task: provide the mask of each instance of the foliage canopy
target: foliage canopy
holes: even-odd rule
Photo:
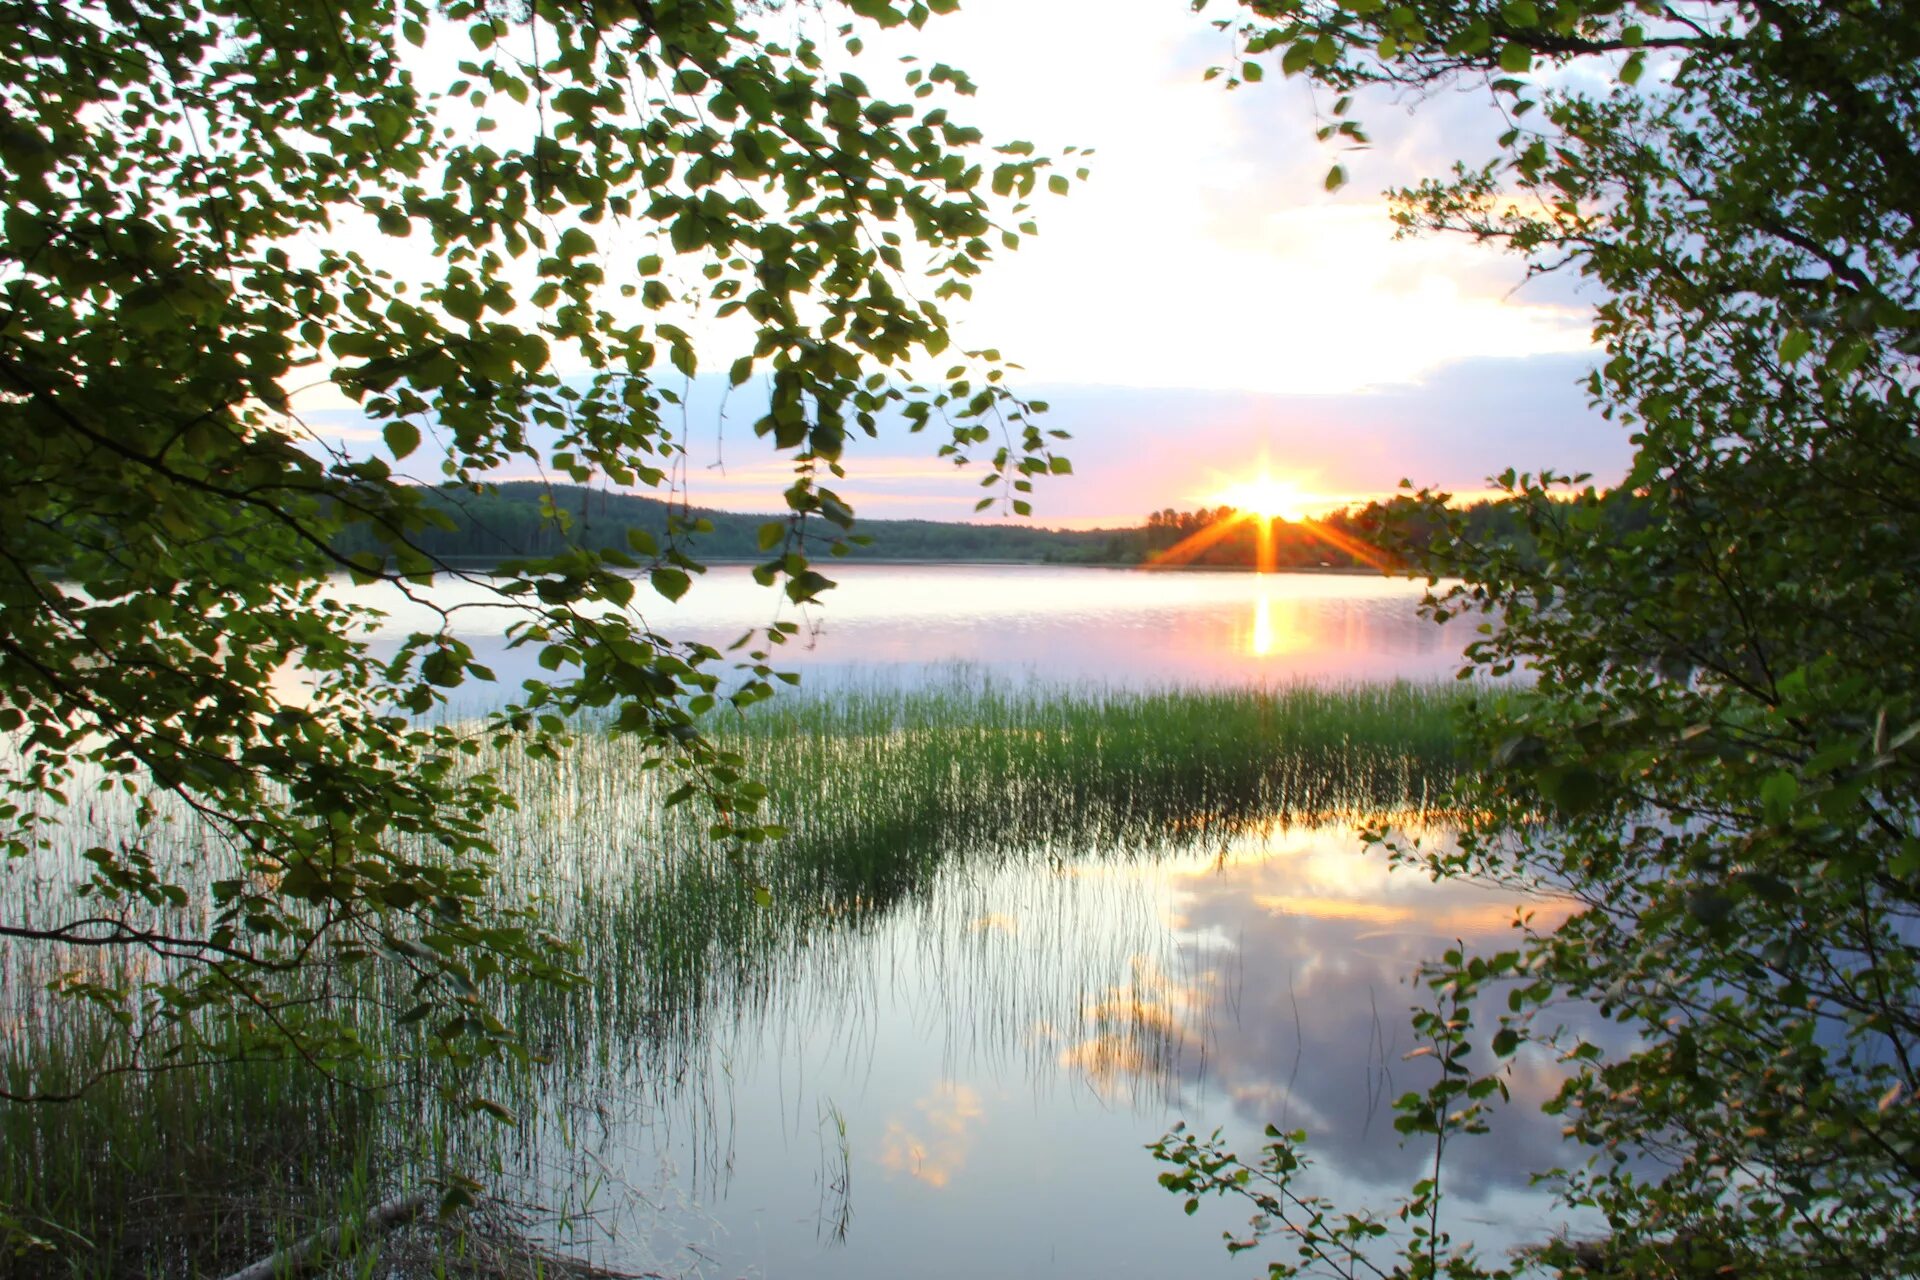
[[[14,870],[84,883],[85,902],[55,895],[0,923],[0,941],[45,950],[69,993],[97,1001],[130,1032],[103,1074],[291,1048],[321,1062],[355,1053],[354,1028],[305,999],[304,974],[385,953],[417,969],[417,1017],[456,1058],[508,1039],[481,990],[489,977],[563,974],[567,956],[526,919],[476,909],[490,854],[485,820],[507,797],[466,759],[487,736],[552,753],[580,711],[648,740],[715,804],[719,831],[752,839],[757,791],[700,734],[698,716],[723,696],[744,704],[770,693],[772,629],[729,685],[720,651],[671,643],[644,622],[645,592],[676,599],[699,571],[684,528],[517,563],[488,586],[550,675],[479,727],[434,716],[453,686],[490,676],[450,625],[422,630],[378,662],[328,574],[415,590],[437,566],[416,535],[446,519],[403,468],[470,489],[509,466],[671,491],[678,472],[671,381],[697,369],[691,315],[740,335],[731,380],[764,388],[767,410],[755,427],[794,459],[789,518],[760,530],[761,580],[802,601],[831,585],[805,557],[817,516],[840,536],[852,514],[830,487],[849,441],[894,415],[915,429],[944,423],[943,455],[982,453],[1020,510],[1032,476],[1066,468],[986,351],[959,358],[944,379],[913,380],[949,343],[944,312],[996,247],[1016,245],[1035,184],[1068,185],[1022,142],[991,149],[949,111],[969,82],[947,65],[910,68],[894,102],[852,73],[862,30],[921,24],[949,1],[859,0],[794,10],[720,0],[496,4],[470,0],[10,5],[0,31],[0,428],[8,463],[0,509],[0,838]],[[300,416],[316,384],[379,429],[385,457],[332,451]],[[90,831],[83,818],[95,791],[133,796],[131,825]],[[182,828],[205,867],[159,850]]]
[[[1483,701],[1471,719],[1490,766],[1460,799],[1471,819],[1457,850],[1396,849],[1439,875],[1480,874],[1536,882],[1573,898],[1581,909],[1557,930],[1528,927],[1513,950],[1481,957],[1453,950],[1427,973],[1436,1005],[1416,1017],[1438,1067],[1433,1085],[1400,1100],[1399,1128],[1445,1144],[1484,1127],[1516,1064],[1560,1062],[1566,1081],[1549,1102],[1573,1144],[1567,1169],[1544,1171],[1566,1200],[1607,1224],[1599,1241],[1554,1242],[1518,1260],[1479,1259],[1448,1236],[1439,1209],[1445,1164],[1392,1213],[1345,1215],[1300,1190],[1298,1135],[1280,1135],[1250,1164],[1184,1133],[1161,1145],[1175,1190],[1245,1194],[1299,1232],[1273,1272],[1482,1276],[1532,1266],[1591,1276],[1910,1274],[1920,1256],[1920,787],[1920,559],[1920,455],[1915,398],[1920,350],[1920,10],[1909,4],[1586,0],[1383,4],[1249,0],[1237,23],[1255,80],[1262,55],[1339,93],[1322,137],[1365,142],[1353,112],[1377,86],[1416,91],[1483,82],[1510,122],[1496,159],[1398,194],[1405,227],[1465,233],[1524,253],[1534,271],[1578,271],[1599,286],[1593,399],[1632,432],[1644,524],[1614,528],[1584,477],[1506,475],[1540,555],[1480,541],[1429,492],[1410,503],[1418,522],[1454,522],[1424,566],[1466,581],[1429,599],[1433,616],[1482,615],[1490,626],[1468,655],[1478,673],[1532,672],[1532,688]],[[1390,1260],[1373,1252],[1390,1228],[1403,1248]]]

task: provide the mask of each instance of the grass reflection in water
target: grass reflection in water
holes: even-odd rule
[[[887,929],[970,1018],[965,1054],[1024,1055],[1030,1072],[1073,1071],[1097,1089],[1166,1085],[1185,1046],[1177,1003],[1190,978],[1163,944],[1161,908],[1128,891],[1127,867],[1211,852],[1277,829],[1422,814],[1453,774],[1452,690],[1413,685],[1109,693],[956,684],[909,692],[875,688],[776,700],[713,726],[769,789],[767,816],[789,834],[753,851],[749,876],[691,807],[662,809],[667,783],[625,742],[589,730],[563,761],[485,760],[511,784],[520,809],[495,818],[500,900],[540,902],[550,928],[579,947],[580,986],[513,991],[505,1015],[523,1029],[533,1061],[482,1063],[480,1089],[520,1118],[513,1130],[453,1110],[444,1100],[445,1068],[329,1079],[298,1063],[274,1062],[113,1078],[76,1105],[0,1107],[0,1229],[48,1243],[21,1254],[23,1268],[61,1275],[209,1269],[454,1163],[578,1226],[606,1209],[607,1136],[640,1116],[707,1118],[696,1152],[724,1177],[728,1150],[710,1055],[719,1027],[857,1018],[874,962],[851,957]],[[0,956],[0,1063],[13,1090],[71,1080],[117,1033],[49,1002],[44,982],[78,957],[15,950]],[[327,975],[315,999],[354,1007],[362,1035],[408,1061],[404,974],[378,965]],[[185,820],[162,857],[194,860],[217,879],[220,854]],[[0,884],[9,912],[50,889],[16,866]],[[902,1164],[934,1169],[925,1140],[901,1138]],[[76,848],[100,837],[75,826]]]

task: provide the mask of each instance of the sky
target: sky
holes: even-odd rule
[[[870,33],[857,70],[879,89],[902,52],[963,67],[980,88],[954,112],[994,141],[1029,140],[1048,156],[1070,145],[1093,149],[1090,176],[1066,197],[1036,200],[1040,234],[991,262],[970,304],[951,304],[958,348],[993,346],[1022,367],[1015,389],[1052,405],[1044,425],[1069,430],[1074,476],[1047,479],[1033,499],[1037,523],[1078,526],[1137,524],[1152,510],[1210,505],[1263,468],[1328,506],[1389,494],[1404,480],[1472,495],[1506,467],[1592,473],[1603,484],[1625,473],[1630,451],[1624,431],[1589,408],[1581,376],[1592,360],[1590,300],[1557,276],[1528,282],[1518,259],[1453,237],[1396,239],[1382,190],[1489,154],[1493,124],[1479,97],[1449,93],[1417,105],[1377,102],[1365,115],[1375,147],[1343,159],[1350,182],[1334,194],[1322,182],[1334,154],[1314,138],[1314,102],[1307,85],[1278,77],[1231,91],[1202,73],[1233,56],[1228,39],[1207,21],[1222,5],[1196,16],[1182,0],[965,0],[918,32]],[[689,389],[687,495],[694,504],[746,511],[776,509],[787,468],[751,435],[751,396],[720,397],[718,380],[702,377]],[[895,431],[849,448],[844,493],[868,516],[971,519],[980,473],[959,474],[933,456],[941,439]]]

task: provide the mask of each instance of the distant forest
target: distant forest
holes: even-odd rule
[[[1265,524],[1266,556],[1261,556],[1262,522],[1227,505],[1188,512],[1167,509],[1150,514],[1144,528],[1122,531],[1131,554],[1125,563],[1288,569],[1394,567],[1416,558],[1436,530],[1418,517],[1391,518],[1393,504],[1370,502],[1297,523],[1274,519]],[[1520,506],[1505,500],[1476,502],[1460,509],[1466,538],[1481,546],[1504,545],[1527,553],[1534,543]],[[1622,534],[1643,526],[1649,518],[1648,505],[1626,489],[1603,492],[1594,509],[1606,527]]]
[[[1260,523],[1226,506],[1183,512],[1169,508],[1151,513],[1141,526],[1084,530],[1046,529],[1023,523],[975,523],[861,518],[855,530],[871,541],[850,548],[849,558],[876,560],[1194,566],[1228,568],[1355,569],[1399,558],[1381,548],[1385,507],[1373,502],[1304,522],[1270,521],[1268,557],[1260,557]],[[596,550],[629,547],[628,531],[640,530],[664,546],[672,517],[680,544],[694,557],[711,562],[764,560],[759,531],[786,516],[777,513],[745,514],[667,504],[662,500],[577,486],[529,481],[504,483],[483,492],[451,487],[434,490],[431,501],[447,518],[450,528],[419,531],[412,540],[424,551],[443,560],[472,562],[550,555],[573,545]],[[1527,535],[1516,511],[1506,503],[1480,503],[1466,509],[1469,527],[1480,541],[1524,542]],[[371,535],[357,527],[336,546],[344,554],[377,551]],[[1610,497],[1602,507],[1614,523],[1632,524],[1636,504]],[[564,526],[551,512],[565,512]]]
[[[628,548],[628,531],[641,530],[662,546],[668,541],[670,517],[679,531],[673,536],[692,555],[707,562],[762,561],[770,554],[760,543],[760,530],[770,522],[786,522],[788,513],[734,513],[572,485],[530,481],[504,483],[480,493],[459,486],[435,489],[431,502],[449,518],[451,528],[416,531],[411,540],[427,553],[446,560],[481,561],[552,555],[572,545],[595,550]],[[1022,522],[1001,524],[860,518],[855,531],[872,541],[850,548],[850,558],[933,561],[1096,563],[1138,563],[1147,553],[1142,529],[1052,530]],[[336,547],[344,553],[377,552],[377,544],[369,532],[356,527]],[[818,520],[811,527],[825,540],[831,527]],[[550,512],[565,512],[565,527]]]

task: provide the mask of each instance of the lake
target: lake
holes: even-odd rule
[[[715,566],[678,603],[668,604],[643,589],[638,600],[648,624],[670,637],[723,646],[780,618],[801,624],[802,634],[778,652],[779,666],[800,671],[813,685],[879,677],[911,683],[965,664],[1004,680],[1033,680],[1125,686],[1450,678],[1458,667],[1466,629],[1424,622],[1413,609],[1425,584],[1370,575],[1155,571],[1035,565],[842,564],[820,566],[838,583],[821,606],[798,608],[753,581],[747,566]],[[483,587],[451,584],[434,588],[436,601],[467,606],[453,615],[453,627],[510,687],[537,670],[529,655],[506,650],[498,636],[510,613],[487,605]],[[388,634],[438,626],[438,618],[389,587],[348,588],[341,594],[389,613]]]
[[[1514,902],[1469,885],[1438,886],[1388,871],[1345,824],[1248,833],[1212,849],[1132,847],[1063,864],[1040,856],[950,867],[882,914],[796,949],[781,966],[732,988],[685,1054],[640,1055],[575,1116],[569,1135],[588,1134],[594,1168],[605,1171],[602,1259],[667,1274],[782,1277],[1050,1275],[1089,1277],[1242,1276],[1265,1274],[1253,1255],[1229,1258],[1220,1232],[1245,1233],[1246,1208],[1209,1202],[1193,1219],[1154,1181],[1160,1170],[1143,1148],[1178,1120],[1202,1132],[1220,1126],[1249,1154],[1267,1122],[1305,1129],[1320,1172],[1305,1184],[1347,1206],[1383,1206],[1421,1174],[1427,1153],[1397,1145],[1391,1100],[1426,1081],[1405,1023],[1413,968],[1456,940],[1494,947],[1508,934]],[[1452,1229],[1493,1249],[1540,1238],[1552,1208],[1525,1175],[1553,1163],[1558,1128],[1536,1116],[1451,1152]],[[1514,1081],[1521,1106],[1541,1102],[1556,1084],[1549,1068]]]
[[[967,800],[990,834],[971,843],[925,812],[962,803],[909,777],[894,790],[908,814],[875,818],[866,799],[820,796],[865,829],[821,842],[898,841],[879,851],[926,867],[890,896],[838,891],[759,960],[703,961],[693,1025],[643,1041],[546,1132],[557,1169],[577,1168],[557,1152],[590,1134],[594,1256],[623,1267],[720,1277],[1239,1276],[1265,1273],[1256,1253],[1230,1259],[1219,1236],[1246,1229],[1240,1206],[1209,1204],[1189,1220],[1144,1148],[1177,1120],[1203,1132],[1221,1126],[1251,1153],[1266,1123],[1304,1127],[1320,1168],[1311,1185],[1345,1204],[1384,1206],[1420,1174],[1423,1153],[1397,1145],[1391,1100],[1425,1081],[1406,1022],[1415,966],[1457,939],[1492,947],[1509,937],[1518,897],[1392,871],[1358,836],[1357,814],[1255,805],[1197,839],[1187,819],[1163,818],[1082,834],[1072,820],[1040,837],[1016,828],[992,801]],[[780,664],[803,672],[803,698],[904,689],[1152,689],[1447,680],[1459,666],[1460,631],[1420,620],[1418,584],[1364,576],[1135,572],[1062,566],[842,565],[825,609],[784,610],[739,567],[715,568],[681,604],[648,611],[660,633],[722,645],[781,616],[804,624]],[[1550,1207],[1526,1174],[1551,1164],[1558,1131],[1537,1116],[1456,1148],[1448,1177],[1464,1208],[1454,1229],[1493,1249],[1540,1238]],[[570,849],[564,833],[624,828],[613,785],[570,800],[564,816],[534,814],[510,836],[543,864],[657,859],[644,839]],[[522,668],[478,612],[461,625],[509,685]],[[1555,1086],[1551,1069],[1537,1065],[1514,1081],[1516,1096],[1538,1102]],[[1026,768],[972,780],[974,791],[1028,786]],[[1428,841],[1448,838],[1413,810],[1405,818]],[[775,894],[807,907],[811,881]],[[567,1177],[534,1188],[552,1204]],[[848,768],[883,769],[878,755]]]
[[[1179,1121],[1254,1154],[1267,1123],[1307,1130],[1312,1189],[1344,1207],[1389,1207],[1431,1156],[1396,1141],[1392,1100],[1431,1078],[1406,1025],[1418,963],[1452,944],[1503,946],[1523,904],[1550,919],[1558,904],[1395,870],[1360,835],[1368,824],[1443,847],[1451,836],[1435,803],[1456,765],[1446,721],[1465,631],[1420,620],[1418,585],[1361,576],[1138,572],[1066,567],[854,565],[822,609],[784,610],[739,567],[715,568],[680,604],[648,608],[656,632],[718,645],[784,617],[804,626],[778,664],[802,672],[802,687],[715,726],[770,790],[767,816],[789,830],[739,865],[690,808],[662,808],[670,784],[633,744],[588,733],[564,762],[491,758],[520,806],[490,820],[506,902],[542,901],[555,932],[578,944],[582,989],[521,991],[511,1013],[544,1063],[480,1081],[520,1122],[484,1141],[503,1189],[542,1208],[551,1237],[601,1263],[633,1270],[715,1278],[1262,1275],[1264,1251],[1229,1257],[1221,1233],[1245,1234],[1247,1209],[1210,1201],[1189,1219],[1145,1148]],[[1538,1239],[1559,1219],[1527,1175],[1555,1163],[1559,1128],[1532,1108],[1558,1085],[1553,1064],[1520,1059],[1509,1082],[1519,1105],[1488,1134],[1449,1149],[1450,1228],[1491,1251]],[[499,638],[504,617],[477,582],[432,589],[506,692],[537,668]],[[439,617],[391,589],[338,584],[342,597],[388,610],[377,648]],[[404,1149],[435,1104],[423,1094],[376,1129]],[[408,1002],[398,970],[376,980],[367,1031]],[[466,686],[455,709],[486,706],[489,687]],[[183,824],[179,859],[206,852]]]

